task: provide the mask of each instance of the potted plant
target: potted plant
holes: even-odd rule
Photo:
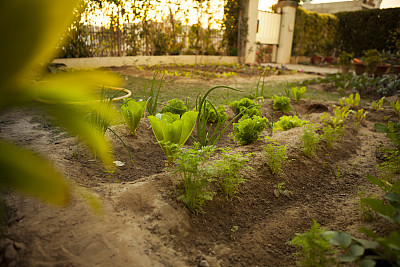
[[[333,41],[326,41],[325,45],[324,46],[325,54],[324,58],[324,62],[329,63],[327,64],[332,64],[335,59],[334,54],[335,49]]]
[[[383,63],[384,59],[380,53],[375,49],[370,49],[366,51],[364,51],[364,55],[363,60],[366,68],[366,72],[371,76],[374,75],[375,77],[384,75],[388,72],[390,68],[390,64],[386,63]]]
[[[365,73],[366,69],[365,65],[360,59],[356,58],[353,59],[354,68],[356,75],[363,75],[361,74]]]
[[[352,60],[354,57],[354,53],[347,53],[346,51],[342,51],[339,55],[339,59],[338,64],[339,62],[340,69],[342,73],[348,73],[349,70],[351,65],[352,65]]]
[[[310,59],[311,59],[311,63],[314,65],[318,65],[322,62],[323,58],[323,57],[318,54],[315,54],[311,56]]]

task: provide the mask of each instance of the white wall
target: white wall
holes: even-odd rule
[[[216,62],[225,63],[238,63],[238,57],[218,56],[206,56],[184,55],[181,56],[136,56],[114,57],[103,57],[81,58],[69,58],[57,59],[53,60],[53,63],[64,63],[70,68],[80,69],[85,68],[97,68],[101,67],[142,65],[173,64],[171,63],[181,64],[185,64],[218,63]]]

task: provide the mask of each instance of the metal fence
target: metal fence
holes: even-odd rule
[[[123,27],[108,27],[82,26],[71,31],[68,37],[68,41],[61,47],[60,57],[68,58],[75,57],[98,57],[121,56],[130,56],[143,55],[147,56],[156,55],[202,54],[207,55],[220,55],[224,54],[223,36],[223,30],[205,29],[196,25],[184,26],[177,24],[172,26],[168,23],[146,22],[146,24],[140,23],[132,24],[124,24]]]

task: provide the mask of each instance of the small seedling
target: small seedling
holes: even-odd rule
[[[365,187],[364,186],[360,186],[359,185],[357,194],[357,198],[354,202],[358,204],[358,208],[361,220],[365,222],[369,222],[373,220],[374,219],[374,215],[372,209],[367,205],[360,200],[366,197]]]
[[[383,97],[377,102],[372,102],[372,106],[375,111],[383,110],[382,106],[383,104],[383,100],[384,102],[385,97]]]
[[[340,106],[344,107],[345,106],[349,106],[351,110],[358,106],[360,101],[360,97],[359,93],[356,93],[356,95],[350,94],[349,97],[345,98],[344,96],[341,100],[340,98],[339,102]]]
[[[353,127],[357,132],[359,128],[359,125],[363,122],[365,118],[367,113],[369,112],[365,111],[365,113],[363,109],[359,109],[357,112],[353,111],[352,112],[354,115],[356,121],[354,122]]]
[[[234,235],[237,230],[238,232],[239,227],[238,226],[234,226],[229,230],[231,231],[231,235],[230,236],[232,240],[235,240],[236,239]]]
[[[285,186],[285,182],[282,182],[276,185],[274,185],[275,190],[274,191],[274,192],[277,196],[279,199],[279,195],[289,196],[292,192],[292,191],[285,189],[284,190]]]
[[[392,101],[391,103],[390,101],[390,105],[394,110],[396,115],[399,116],[400,116],[400,103],[398,99],[396,102]]]

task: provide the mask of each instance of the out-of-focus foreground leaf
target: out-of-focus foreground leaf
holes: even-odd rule
[[[7,108],[26,104],[39,98],[50,102],[49,108],[50,114],[56,119],[69,131],[81,137],[101,158],[106,164],[111,162],[110,148],[103,135],[94,129],[75,109],[71,103],[93,100],[91,94],[96,89],[101,89],[102,85],[117,86],[119,81],[109,74],[94,72],[87,72],[83,73],[75,72],[53,76],[46,81],[36,83],[33,79],[33,73],[40,73],[40,66],[50,61],[55,52],[54,50],[61,37],[72,21],[74,12],[80,5],[78,0],[17,0],[15,1],[0,1],[0,34],[4,37],[4,41],[0,43],[0,114]],[[48,164],[42,159],[35,156],[26,150],[18,148],[1,140],[0,145],[0,186],[7,186],[36,196],[51,203],[58,204],[67,204],[70,198],[70,191],[64,179]]]
[[[73,18],[73,11],[78,5],[79,1],[75,0],[17,0],[15,1],[0,1],[0,33],[4,40],[0,44],[0,70],[0,89],[12,87],[21,87],[29,76],[33,68],[37,67],[38,64],[46,62],[53,56],[55,48],[61,37],[70,24]]]
[[[9,187],[38,197],[50,203],[60,205],[68,204],[70,197],[70,191],[68,186],[60,174],[53,169],[47,162],[27,150],[24,150],[13,145],[0,140],[0,162],[0,168],[2,172],[0,181],[0,185]]]

